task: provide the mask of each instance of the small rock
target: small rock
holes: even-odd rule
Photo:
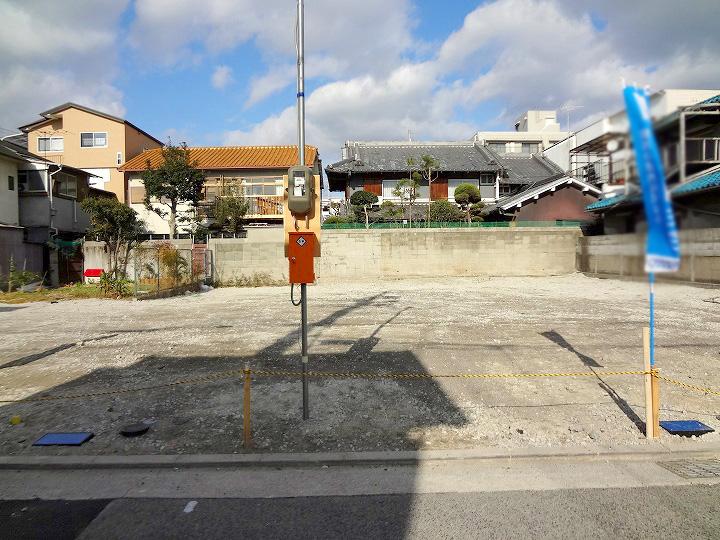
[[[519,428],[515,431],[519,434],[524,434],[524,430]]]

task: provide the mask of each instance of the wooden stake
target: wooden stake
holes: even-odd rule
[[[650,331],[649,327],[643,327],[643,349],[644,371],[648,373],[644,376],[645,382],[645,388],[646,434],[646,438],[655,438],[660,435],[655,433],[655,425],[652,387],[654,378],[650,373],[651,368],[650,361]]]
[[[651,376],[652,398],[653,429],[653,438],[660,438],[660,414],[659,410],[660,406],[660,381],[658,377],[659,373],[659,369],[653,369],[653,376]]]
[[[243,429],[244,449],[250,449],[252,444],[251,439],[251,424],[250,419],[251,397],[251,372],[248,365],[246,365],[243,371],[244,375],[243,392]]]

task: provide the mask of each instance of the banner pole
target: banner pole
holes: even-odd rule
[[[654,272],[648,272],[649,294],[649,327],[650,333],[649,340],[650,368],[655,369],[655,294],[654,290],[655,276]]]

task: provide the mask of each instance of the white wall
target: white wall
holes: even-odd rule
[[[89,182],[90,186],[94,188],[105,190],[111,179],[111,168],[84,168],[85,171],[96,176],[98,178],[90,177]]]
[[[0,224],[12,225],[17,226],[19,223],[18,185],[17,163],[13,160],[7,159],[0,155]],[[14,189],[11,192],[8,188],[8,177],[13,176]]]

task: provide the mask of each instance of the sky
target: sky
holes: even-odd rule
[[[558,109],[572,106],[571,126],[574,130],[621,108],[621,79],[652,88],[711,88],[720,86],[720,2],[716,0],[497,0],[483,2],[463,0],[305,0],[307,143],[318,146],[325,165],[338,159],[344,140],[406,140],[410,131],[414,140],[467,140],[477,130],[511,130],[516,117],[528,109]],[[0,137],[37,118],[37,113],[70,100],[123,117],[160,139],[196,145],[296,144],[295,78],[295,0],[0,0],[0,81]],[[567,128],[566,115],[561,113],[562,128]]]

